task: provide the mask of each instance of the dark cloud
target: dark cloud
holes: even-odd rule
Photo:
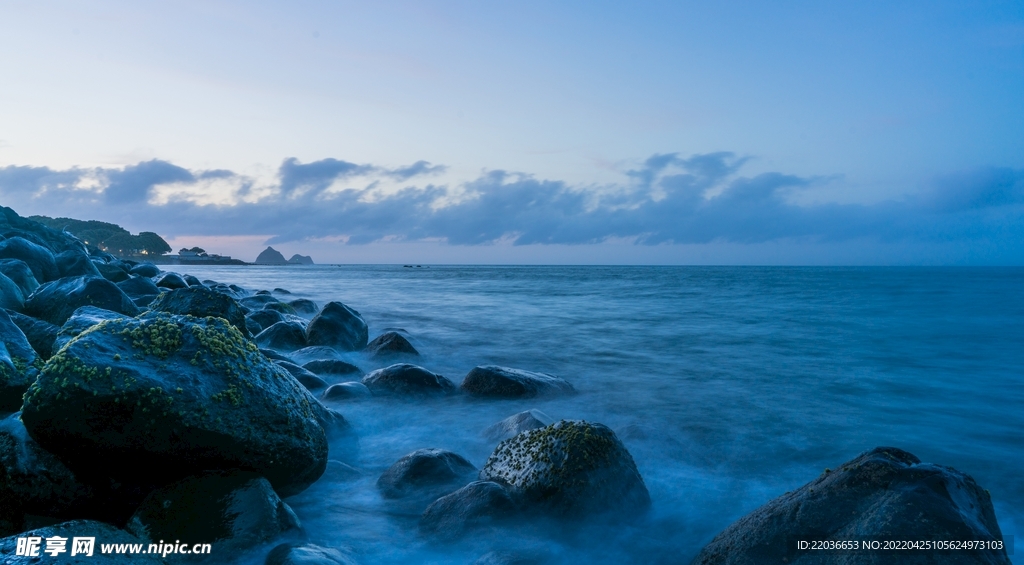
[[[182,182],[194,182],[197,178],[188,170],[165,161],[155,159],[119,170],[108,171],[106,175],[109,183],[103,194],[107,203],[115,205],[144,203],[150,197],[150,191],[154,185]]]
[[[443,165],[433,165],[426,161],[421,160],[411,165],[390,170],[386,173],[392,177],[404,181],[416,176],[440,174],[447,170],[447,167]]]

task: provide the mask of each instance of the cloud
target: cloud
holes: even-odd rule
[[[229,171],[191,171],[164,161],[150,161],[122,169],[82,169],[52,170],[45,167],[8,167],[0,169],[0,193],[6,206],[32,208],[29,212],[97,219],[131,218],[134,225],[165,234],[216,235],[274,234],[270,243],[334,237],[353,245],[385,240],[440,240],[452,245],[513,244],[584,244],[626,239],[643,245],[727,243],[754,244],[776,241],[835,242],[855,240],[937,242],[1004,241],[1018,250],[1024,224],[1024,171],[1006,168],[974,169],[929,180],[922,190],[901,199],[869,204],[795,204],[792,196],[834,180],[776,172],[742,175],[747,159],[727,152],[682,156],[675,154],[655,154],[636,168],[624,171],[620,184],[589,188],[508,171],[489,171],[457,185],[422,183],[422,179],[445,171],[445,167],[420,161],[398,169],[326,159],[303,164],[293,157],[283,161],[275,184],[254,190],[255,180]],[[384,193],[375,188],[382,182],[401,183]],[[215,189],[225,191],[217,199],[205,194]],[[363,179],[350,188],[339,180]]]

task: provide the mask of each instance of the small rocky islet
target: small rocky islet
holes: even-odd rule
[[[304,541],[302,522],[286,502],[325,475],[355,473],[329,440],[353,435],[338,401],[398,396],[414,401],[463,395],[478,402],[576,394],[573,384],[554,375],[491,365],[476,366],[459,384],[416,364],[421,355],[403,332],[385,331],[373,339],[360,312],[339,301],[320,306],[283,290],[253,292],[236,285],[161,270],[155,265],[122,260],[0,206],[0,563],[36,563],[39,558],[17,555],[17,538],[96,535],[98,542],[147,544],[174,539],[215,545],[209,561],[240,557],[269,564],[353,564],[358,561],[342,547],[322,547]],[[419,536],[442,544],[532,521],[557,521],[575,529],[628,523],[642,527],[656,506],[629,451],[612,430],[597,422],[558,420],[532,409],[509,417],[480,432],[497,445],[480,469],[457,453],[425,446],[396,460],[376,481],[381,496],[400,513],[418,515]],[[679,548],[700,564],[811,563],[1010,563],[1005,549],[851,552],[800,551],[796,539],[1002,540],[990,497],[971,477],[949,467],[927,464],[895,447],[872,449],[742,517],[702,548]],[[566,557],[513,549],[505,545],[483,553],[477,563],[562,563]],[[188,555],[98,555],[85,559],[64,555],[49,559],[55,563],[172,562],[191,560]],[[385,367],[366,373],[350,362],[354,351]]]

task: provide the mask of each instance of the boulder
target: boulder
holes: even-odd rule
[[[527,431],[500,443],[480,471],[479,480],[492,480],[506,485],[514,499],[521,504],[554,516],[579,518],[599,515],[613,519],[631,518],[643,512],[650,506],[649,494],[630,454],[610,429],[603,425],[576,420],[563,420],[544,428]]]
[[[126,319],[125,315],[92,306],[84,306],[77,309],[59,330],[52,346],[51,355],[56,353],[65,345],[80,334],[104,321]]]
[[[0,242],[0,259],[17,259],[26,263],[31,270],[35,279],[40,283],[51,281],[59,277],[59,272],[53,255],[50,250],[46,248],[21,237],[11,237]]]
[[[255,294],[257,295],[243,297],[238,301],[243,305],[253,311],[261,310],[268,304],[273,303],[277,303],[280,301],[269,294]]]
[[[286,543],[277,546],[269,552],[266,558],[265,565],[356,565],[354,561],[338,550],[310,544],[299,545],[291,543]]]
[[[277,287],[275,287],[272,292],[272,293],[289,295],[289,294],[293,294],[288,290],[283,288]]]
[[[264,328],[258,324],[247,317],[246,316],[245,322],[246,328],[249,335],[254,336],[261,332]]]
[[[2,308],[16,311],[20,311],[24,308],[25,296],[17,284],[5,275],[0,272],[0,308]]]
[[[284,318],[279,311],[271,310],[263,310],[261,309],[246,315],[246,319],[251,321],[259,327],[261,331],[278,322],[284,321]]]
[[[28,264],[19,259],[2,259],[0,262],[0,273],[7,277],[18,286],[24,297],[28,296],[40,285]]]
[[[470,530],[499,524],[517,513],[517,507],[502,485],[489,481],[476,481],[454,492],[436,500],[422,514],[419,525],[422,532],[445,541],[450,541],[460,538]]]
[[[6,311],[11,319],[22,331],[37,354],[44,360],[49,358],[52,353],[53,344],[55,340],[60,327],[45,321],[41,320],[19,313],[11,311]]]
[[[188,284],[179,274],[171,272],[166,272],[161,275],[154,281],[157,287],[164,289],[168,289],[172,290],[177,289],[187,288]]]
[[[896,564],[954,563],[963,564],[1010,564],[1005,550],[954,551],[939,549],[865,552],[798,550],[795,540],[1002,540],[989,494],[969,476],[949,467],[922,463],[912,454],[892,447],[880,447],[862,454],[832,471],[827,468],[821,476],[800,488],[775,499],[735,522],[713,539],[694,559],[693,564],[811,563],[830,564],[853,563]]]
[[[323,400],[332,400],[334,401],[355,398],[362,398],[372,396],[371,391],[364,384],[357,382],[347,382],[330,385],[322,394]]]
[[[272,325],[256,335],[253,339],[260,347],[286,351],[293,351],[306,346],[305,334],[301,325],[294,322],[281,321]]]
[[[149,306],[150,312],[162,312],[203,317],[211,316],[225,319],[245,336],[249,335],[245,322],[245,316],[243,307],[231,297],[211,290],[201,285],[172,290],[159,295]]]
[[[547,427],[554,421],[551,418],[539,410],[533,409],[532,410],[521,412],[494,424],[484,430],[483,435],[492,441],[499,441],[511,438],[525,431]]]
[[[544,395],[566,394],[574,392],[573,386],[561,378],[548,374],[492,365],[477,366],[469,372],[460,386],[461,390],[472,396],[498,398],[529,398]]]
[[[150,278],[142,276],[132,276],[132,278],[116,283],[119,288],[128,295],[134,298],[140,296],[157,295],[162,291]]]
[[[0,539],[0,561],[6,565],[36,565],[43,562],[58,565],[113,565],[142,564],[163,565],[164,561],[158,555],[145,553],[146,547],[140,539],[111,525],[102,522],[89,520],[75,520],[36,529],[9,537]],[[40,545],[37,556],[17,556],[18,538],[39,537]],[[135,554],[101,553],[101,544],[135,545],[142,544],[142,552]],[[59,537],[67,539],[66,552],[53,557],[43,551],[46,547],[45,539]],[[89,537],[95,539],[91,554],[79,554],[72,556],[74,537]]]
[[[203,286],[203,283],[196,277],[192,275],[186,274],[181,276],[184,280],[190,287],[195,286]]]
[[[150,278],[158,276],[161,271],[157,266],[151,263],[139,263],[131,268],[129,272],[132,275],[137,275]]]
[[[315,315],[319,310],[319,306],[311,300],[307,299],[297,299],[287,302],[287,303],[295,312],[301,315]],[[279,289],[275,289],[276,292]]]
[[[24,313],[57,325],[63,325],[76,309],[82,306],[90,305],[130,316],[139,315],[139,309],[125,293],[113,283],[100,277],[72,277],[49,282],[39,287],[26,301]]]
[[[321,389],[327,387],[327,382],[323,379],[310,371],[289,361],[278,360],[274,363],[286,370],[295,378],[308,389],[312,390]]]
[[[89,473],[127,482],[143,481],[156,487],[207,470],[237,469],[254,471],[267,478],[282,497],[300,492],[320,476],[326,463],[327,445],[322,423],[324,407],[286,371],[274,365],[224,319],[169,315],[143,318],[108,321],[80,335],[49,360],[25,396],[22,419],[32,437],[78,473]]]
[[[290,353],[300,365],[315,360],[340,360],[344,359],[344,355],[331,347],[321,346],[308,346]]]
[[[93,276],[97,277],[102,276],[100,272],[84,250],[76,249],[71,249],[57,254],[53,257],[58,270],[60,278],[83,276]]]
[[[401,458],[381,475],[376,483],[383,496],[390,499],[400,498],[411,495],[433,499],[453,491],[470,479],[477,469],[472,464],[461,456],[450,451],[439,449],[419,449]]]
[[[238,552],[273,539],[286,532],[300,527],[299,520],[289,506],[283,502],[267,480],[255,473],[231,470],[202,473],[155,490],[146,497],[125,526],[128,531],[148,543],[157,543],[164,540],[187,540],[188,544],[209,543],[219,552]]]
[[[130,279],[131,277],[126,270],[115,264],[107,263],[97,260],[93,260],[93,264],[102,277],[115,283],[123,282]]]
[[[339,302],[330,302],[322,308],[310,322],[306,330],[307,340],[310,345],[323,345],[336,348],[345,351],[356,351],[366,347],[368,338],[368,327],[358,312]]]
[[[327,374],[328,375],[343,376],[361,373],[361,370],[356,366],[340,360],[334,359],[317,359],[306,363],[302,366],[306,369],[316,374],[321,375]]]
[[[22,404],[22,396],[36,378],[41,361],[23,333],[4,310],[0,310],[0,412],[13,412],[18,410]]]
[[[400,395],[441,395],[450,394],[456,390],[455,385],[448,379],[418,366],[409,364],[396,364],[388,367],[376,370],[368,374],[362,379],[362,383],[367,386],[375,396]]]
[[[379,358],[397,355],[404,355],[419,356],[419,353],[403,335],[393,331],[389,331],[382,334],[366,345],[365,351],[373,358]]]
[[[281,354],[273,350],[267,349],[259,349],[260,353],[264,355],[268,359],[274,361],[279,361],[295,362],[289,357]]]
[[[273,310],[285,314],[296,316],[297,312],[289,305],[285,303],[281,302],[270,302],[265,304],[263,308],[265,310]]]

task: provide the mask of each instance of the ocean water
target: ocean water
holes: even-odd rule
[[[302,494],[287,499],[302,521],[310,542],[345,549],[360,563],[469,563],[491,549],[526,547],[568,563],[686,563],[717,533],[747,512],[875,446],[898,446],[926,461],[951,466],[971,475],[991,493],[1003,534],[1015,535],[1024,522],[1024,333],[1024,268],[824,268],[648,267],[318,266],[314,267],[180,267],[181,271],[258,290],[281,287],[322,304],[337,299],[358,310],[369,323],[371,338],[388,328],[404,328],[422,355],[419,364],[458,382],[477,364],[497,364],[557,374],[574,383],[580,394],[568,398],[514,401],[483,401],[460,397],[411,401],[370,399],[332,403],[353,425],[359,445],[332,445],[332,456],[359,470],[359,475],[328,474]],[[584,419],[609,425],[631,452],[654,501],[649,516],[627,527],[526,521],[511,530],[483,531],[454,544],[435,544],[417,534],[416,515],[383,501],[373,484],[381,472],[402,456],[418,448],[436,447],[455,451],[481,467],[495,445],[480,433],[490,424],[527,409],[538,409],[555,419]],[[349,359],[367,371],[382,366],[354,353]]]

